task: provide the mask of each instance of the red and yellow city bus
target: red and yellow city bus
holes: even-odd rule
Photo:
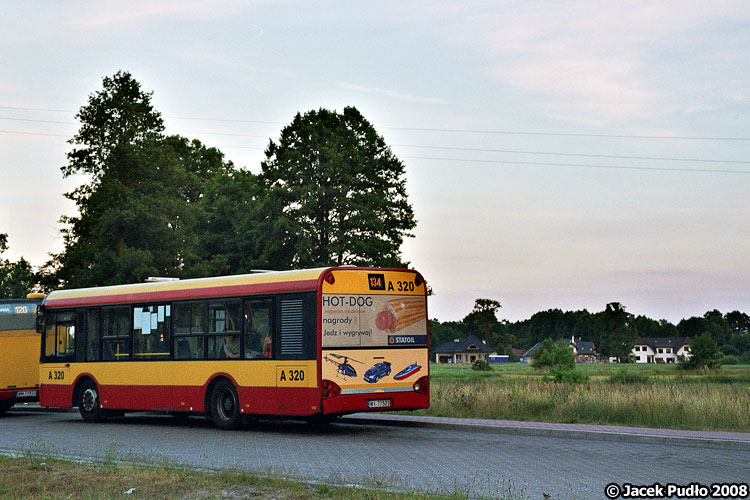
[[[39,294],[29,294],[26,299],[0,299],[0,416],[8,410],[16,403],[37,401],[39,397],[39,366],[40,336],[36,331],[37,308],[42,301],[43,295]]]
[[[176,416],[205,412],[221,428],[237,428],[245,416],[277,415],[327,420],[350,412],[428,408],[429,404],[428,344],[426,288],[422,275],[412,270],[338,267],[279,272],[55,291],[45,297],[38,329],[42,332],[41,405],[48,407],[78,407],[84,420],[93,422],[122,412],[152,410],[172,412]]]

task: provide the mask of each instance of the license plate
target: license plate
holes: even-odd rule
[[[15,395],[16,395],[17,398],[30,397],[36,397],[37,395],[37,391],[35,390],[30,390],[26,391],[17,391]]]
[[[384,408],[391,407],[392,401],[389,399],[385,400],[372,400],[368,401],[368,408]]]

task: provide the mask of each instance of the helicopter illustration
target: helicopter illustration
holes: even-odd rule
[[[334,364],[337,366],[337,372],[342,375],[350,377],[356,377],[357,373],[354,367],[350,363],[350,361],[362,364],[364,363],[355,359],[340,355],[336,354],[328,354],[323,359]]]

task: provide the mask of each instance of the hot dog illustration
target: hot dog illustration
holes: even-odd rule
[[[384,306],[382,311],[378,313],[375,323],[378,329],[394,333],[421,320],[426,318],[426,303],[424,297],[403,297],[389,300]]]

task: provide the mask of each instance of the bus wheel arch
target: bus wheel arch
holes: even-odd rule
[[[206,392],[206,413],[214,422],[217,427],[223,430],[238,429],[242,424],[242,417],[238,393],[235,384],[228,378],[221,376],[211,381]]]
[[[98,386],[92,378],[88,377],[81,377],[77,382],[73,394],[73,406],[78,406],[80,414],[84,421],[93,423],[102,421],[104,418],[100,400],[100,394]]]

